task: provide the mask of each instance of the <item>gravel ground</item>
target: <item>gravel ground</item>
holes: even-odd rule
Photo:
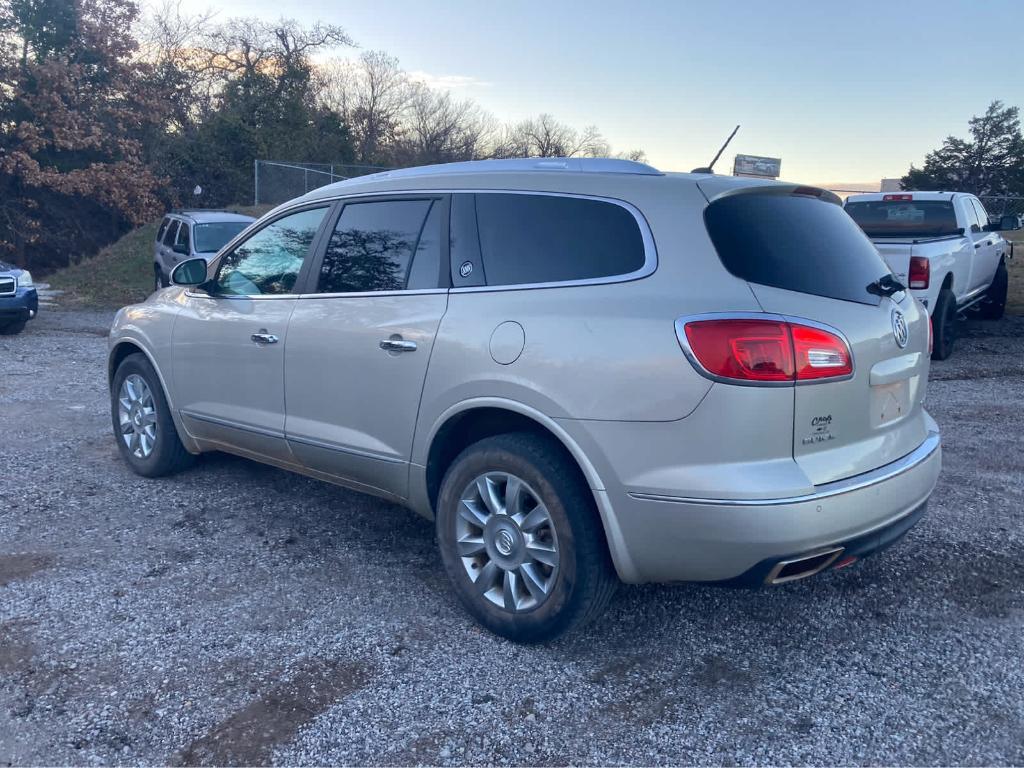
[[[150,482],[132,475],[120,460],[110,433],[104,365],[109,314],[48,311],[17,338],[0,338],[0,468],[0,764],[210,764],[409,763],[1024,764],[1024,541],[1021,524],[1024,495],[1024,318],[969,325],[952,360],[934,366],[928,406],[944,430],[945,468],[928,516],[898,547],[848,570],[758,593],[696,586],[623,588],[601,625],[546,647],[517,647],[479,630],[456,605],[435,552],[431,524],[394,505],[239,459],[210,455],[184,475]]]

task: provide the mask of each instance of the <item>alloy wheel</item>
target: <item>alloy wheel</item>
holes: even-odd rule
[[[519,477],[505,472],[489,472],[479,476],[467,486],[461,495],[455,526],[456,551],[477,592],[494,605],[512,613],[532,610],[544,602],[552,592],[558,574],[559,552],[557,536],[548,510],[534,489]]]
[[[157,415],[152,391],[143,377],[137,374],[130,374],[122,381],[118,397],[118,419],[122,438],[130,453],[137,458],[148,459],[155,447],[157,432]]]

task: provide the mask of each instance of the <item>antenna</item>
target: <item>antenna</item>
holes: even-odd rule
[[[713,174],[713,167],[727,147],[738,131],[741,125],[737,125],[714,157],[709,165],[705,167],[699,167],[692,170],[691,173],[696,173]]]

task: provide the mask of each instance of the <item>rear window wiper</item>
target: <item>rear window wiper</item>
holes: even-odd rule
[[[889,297],[895,294],[906,290],[906,287],[901,283],[891,274],[886,274],[868,285],[866,289],[869,293],[884,297]]]

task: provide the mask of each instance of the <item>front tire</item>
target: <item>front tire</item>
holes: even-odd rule
[[[437,532],[443,563],[459,600],[477,621],[494,633],[516,642],[546,642],[597,617],[606,607],[618,584],[592,495],[577,468],[553,441],[525,433],[513,433],[487,438],[468,447],[453,461],[442,482],[437,505]]]
[[[934,329],[932,359],[937,360],[944,360],[951,356],[957,333],[957,313],[955,296],[949,288],[943,288],[940,292],[935,307],[933,317],[933,331]]]
[[[0,325],[0,335],[16,335],[21,333],[26,327],[27,321],[23,320],[20,320]]]
[[[1004,316],[1008,292],[1008,272],[1005,262],[1000,262],[992,282],[986,292],[986,298],[980,307],[980,315],[983,319],[992,320],[999,320]]]
[[[180,471],[193,463],[194,457],[187,452],[180,440],[158,377],[148,360],[141,352],[127,356],[118,367],[111,387],[111,411],[114,434],[122,456],[134,472],[145,477],[160,477]]]

